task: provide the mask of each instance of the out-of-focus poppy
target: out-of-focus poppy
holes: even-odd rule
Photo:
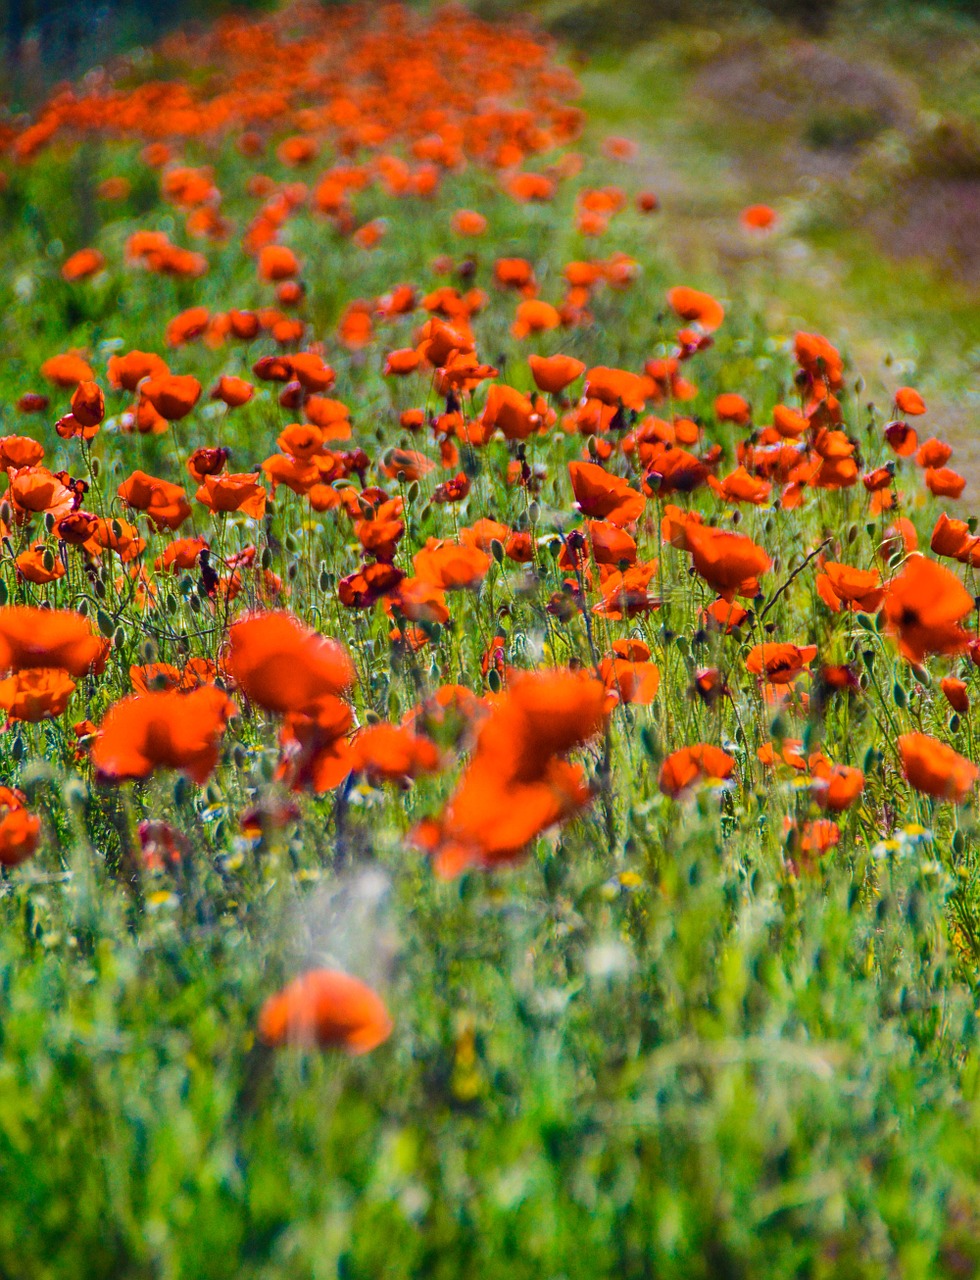
[[[237,685],[250,700],[275,713],[306,712],[322,698],[344,693],[353,683],[355,672],[350,656],[342,645],[304,627],[292,615],[281,612],[259,613],[233,625],[229,634],[229,649],[224,664]]]
[[[220,743],[228,719],[234,712],[234,705],[225,693],[213,686],[205,686],[186,693],[168,691],[129,696],[116,703],[105,716],[90,754],[98,777],[103,781],[116,783],[146,777],[159,768],[182,771],[200,785],[206,781],[217,763]]]
[[[959,624],[973,610],[974,602],[959,580],[946,569],[923,556],[916,554],[910,556],[901,572],[888,584],[882,608],[888,631],[897,638],[900,653],[911,662],[920,663],[928,653],[956,653],[965,649],[970,637]]]
[[[39,609],[23,606],[7,606],[0,609],[0,670],[19,671],[38,668],[60,668],[77,677],[89,674],[103,662],[105,651],[103,640],[93,633],[87,619],[78,614],[60,610]]]
[[[719,748],[709,744],[700,743],[674,751],[662,763],[659,778],[659,787],[663,793],[674,798],[681,797],[701,781],[723,782],[730,778],[735,768],[735,759]]]
[[[351,1054],[364,1054],[376,1048],[389,1038],[393,1025],[385,1005],[376,992],[359,980],[340,971],[317,969],[304,973],[266,1001],[259,1014],[258,1033],[262,1041],[271,1046],[294,1045],[305,1048],[340,1048]]]
[[[916,732],[902,735],[897,739],[904,776],[914,788],[936,799],[961,804],[968,798],[980,774],[976,766],[947,745],[928,735]]]

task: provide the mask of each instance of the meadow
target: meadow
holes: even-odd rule
[[[696,199],[697,159],[673,193],[656,182],[665,148],[695,157],[720,127],[710,112],[670,131],[630,107],[630,84],[675,100],[704,68],[677,31],[620,68],[599,58],[578,77],[567,51],[509,17],[489,24],[460,9],[334,8],[303,2],[172,35],[116,57],[0,123],[0,465],[0,865],[0,1276],[102,1278],[449,1277],[970,1277],[980,1271],[980,882],[974,706],[980,662],[980,550],[968,449],[976,308],[963,274],[926,307],[923,262],[865,258],[867,226],[840,236],[824,203],[801,216],[779,185],[748,165],[708,209]],[[923,320],[896,295],[871,307],[879,280],[916,292]],[[853,266],[835,279],[817,271],[828,246]]]

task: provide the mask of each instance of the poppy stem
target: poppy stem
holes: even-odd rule
[[[829,536],[813,550],[809,553],[797,568],[793,570],[785,582],[781,585],[760,614],[758,620],[761,624],[766,616],[782,595],[813,559],[819,555],[832,541],[833,537]]]

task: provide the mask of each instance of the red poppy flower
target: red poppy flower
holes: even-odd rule
[[[709,744],[696,744],[676,750],[663,761],[659,777],[659,787],[663,793],[674,798],[681,797],[696,784],[704,780],[716,782],[726,781],[734,771],[735,759],[719,748]]]
[[[899,737],[898,742],[904,776],[915,789],[935,798],[961,804],[967,799],[976,782],[980,772],[974,764],[954,751],[951,747],[928,735],[920,733],[910,733]]]
[[[531,355],[528,359],[534,381],[539,389],[547,394],[559,395],[585,371],[585,363],[570,356],[558,355],[550,357]]]
[[[37,609],[23,606],[0,607],[0,670],[20,671],[37,668],[60,668],[77,677],[89,674],[104,661],[105,649],[103,640],[93,633],[87,619],[77,614],[60,610]]]
[[[728,600],[736,595],[753,596],[758,593],[758,576],[768,571],[772,563],[764,550],[746,536],[692,523],[687,526],[685,535],[695,570],[715,591]]]
[[[800,646],[790,643],[767,643],[753,646],[746,658],[746,669],[751,673],[761,677],[769,684],[785,684],[790,682],[804,670],[816,655],[817,649],[815,645]]]
[[[205,686],[190,692],[156,692],[126,697],[112,707],[104,719],[91,752],[93,763],[100,779],[109,783],[144,778],[159,768],[179,770],[201,785],[208,779],[218,760],[219,744],[228,719],[234,712],[234,705],[225,693],[213,686]]]
[[[569,464],[569,471],[576,502],[583,514],[607,521],[621,527],[632,523],[638,519],[646,504],[646,498],[628,485],[625,480],[606,471],[596,464],[575,461]]]
[[[889,583],[882,607],[888,631],[897,637],[900,653],[911,662],[921,663],[927,653],[955,653],[965,649],[970,637],[959,624],[974,608],[973,600],[958,579],[946,569],[921,555],[910,555],[901,573]]]
[[[225,661],[226,670],[248,698],[269,710],[280,713],[307,712],[325,697],[344,693],[353,683],[356,670],[344,646],[304,627],[292,615],[282,612],[258,613],[233,625],[229,634],[229,649]]]
[[[393,1024],[382,1000],[372,989],[359,980],[339,971],[317,969],[304,973],[266,1001],[259,1014],[258,1033],[262,1041],[271,1046],[295,1045],[306,1048],[340,1048],[351,1054],[363,1054],[375,1049],[390,1036]]]
[[[823,565],[823,572],[816,577],[815,584],[818,592],[826,604],[835,612],[840,612],[845,605],[852,612],[876,613],[886,592],[877,570],[861,570],[851,566],[829,561]]]
[[[668,303],[680,318],[689,323],[696,323],[704,332],[711,333],[719,328],[724,319],[724,310],[720,303],[710,295],[684,286],[679,286],[669,290],[667,294]]]
[[[948,675],[940,681],[940,687],[950,706],[957,712],[965,715],[969,710],[970,703],[967,685],[965,681]]]
[[[6,710],[11,719],[34,723],[62,715],[76,686],[65,670],[57,668],[35,668],[20,671],[0,681],[0,706]]]

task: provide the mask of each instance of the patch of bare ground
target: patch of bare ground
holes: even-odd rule
[[[760,40],[750,40],[723,51],[699,73],[694,87],[697,94],[725,108],[762,123],[792,123],[804,129],[816,129],[816,138],[830,149],[847,149],[888,128],[905,128],[913,122],[916,108],[914,91],[903,79],[887,68],[848,58],[814,41],[795,40],[779,45],[769,45]]]
[[[947,274],[963,283],[980,287],[980,179],[915,178],[897,186],[888,200],[869,209],[863,215],[863,223],[874,235],[883,251],[894,257],[924,260],[939,267]]]
[[[696,93],[714,110],[742,116],[747,125],[777,127],[775,145],[781,184],[788,190],[815,183],[839,191],[846,201],[848,217],[875,236],[882,251],[895,259],[919,259],[963,284],[980,287],[980,136],[964,122],[948,119],[930,131],[924,127],[915,86],[895,70],[844,55],[815,41],[799,40],[771,47],[758,40],[745,40],[725,49],[697,74]],[[910,153],[910,163],[881,176],[884,180],[867,185],[868,197],[854,199],[859,184],[852,184],[871,142],[887,131],[901,135]],[[738,155],[748,177],[757,178],[765,167],[771,190],[773,152],[746,145]]]

